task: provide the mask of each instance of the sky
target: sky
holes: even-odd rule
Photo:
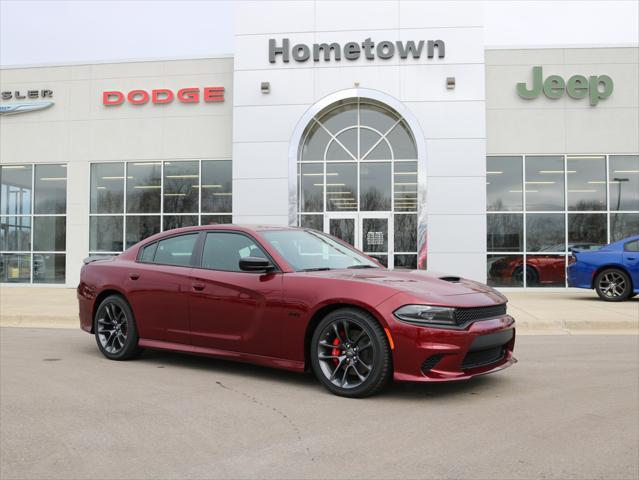
[[[192,0],[0,0],[0,65],[7,66],[102,62],[107,61],[233,55],[233,1]],[[535,1],[496,0],[484,2],[485,45],[492,48],[523,46],[639,45],[639,0],[614,1],[610,0],[590,1],[567,0]]]

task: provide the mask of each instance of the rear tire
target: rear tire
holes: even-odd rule
[[[632,294],[632,285],[629,276],[622,270],[615,268],[609,268],[602,271],[596,276],[594,284],[596,291],[601,300],[612,302],[619,302],[628,299]]]
[[[379,324],[370,314],[354,308],[343,308],[329,313],[316,327],[311,340],[311,366],[316,377],[328,390],[337,395],[352,398],[361,398],[376,394],[388,384],[392,377],[392,363],[391,352],[385,332]]]
[[[111,360],[129,360],[140,354],[142,349],[138,347],[138,333],[133,313],[127,301],[121,295],[110,295],[103,300],[98,307],[93,320],[96,341],[99,349],[105,357]]]

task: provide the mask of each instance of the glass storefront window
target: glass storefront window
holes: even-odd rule
[[[32,172],[32,165],[4,165],[0,167],[0,215],[27,215],[31,214]]]
[[[126,165],[127,174],[126,185],[126,195],[127,213],[157,213],[160,211],[161,171],[161,162],[133,162]]]
[[[34,219],[34,231],[33,233],[34,251],[55,252],[62,252],[66,251],[66,217],[62,216],[36,216]]]
[[[163,194],[164,202],[164,212],[179,213],[194,213],[198,211],[199,205],[199,194],[198,190],[199,178],[199,166],[197,161],[173,162],[164,162],[164,190]]]
[[[417,211],[418,178],[417,175],[417,162],[394,162],[394,177],[393,181],[394,193],[394,205],[395,211]]]
[[[607,219],[605,214],[597,214],[584,213],[582,214],[568,214],[568,244],[571,249],[574,246],[578,248],[588,248],[588,246],[601,246],[607,244]]]
[[[360,169],[360,208],[364,211],[391,211],[391,162],[385,162],[383,163],[377,163],[361,164]]]
[[[619,211],[639,211],[639,155],[611,155],[609,159],[610,202],[610,210]]]
[[[308,228],[313,229],[319,231],[324,231],[324,215],[301,215],[299,221],[299,225],[304,228]]]
[[[62,214],[66,213],[67,175],[67,169],[66,165],[56,165],[40,164],[35,166],[35,177],[34,214]]]
[[[565,203],[564,198],[564,156],[525,156],[525,187],[526,211],[563,211]]]
[[[581,211],[597,211],[606,209],[606,177],[605,156],[587,155],[576,155],[574,156],[567,156],[566,166],[568,206],[568,210]]]
[[[639,212],[635,213],[612,213],[610,216],[610,241],[614,242],[639,233]]]
[[[565,215],[560,213],[530,213],[526,215],[526,252],[564,252],[566,248],[565,243]]]
[[[67,171],[66,164],[37,164],[35,165],[4,165],[0,167],[0,266],[0,282],[35,283],[65,283],[65,275]]]
[[[332,211],[356,211],[358,207],[357,170],[357,164],[353,163],[326,163],[326,178],[330,180],[325,183],[326,187],[326,194],[327,210]]]
[[[523,251],[523,214],[487,214],[487,250],[490,252],[518,252]]]
[[[487,276],[489,285],[497,287],[522,287],[523,283],[524,259],[523,255],[487,255]]]
[[[161,231],[190,226],[232,223],[232,180],[230,160],[189,160],[185,161],[153,161],[106,163],[91,164],[90,254],[115,254]]]
[[[300,187],[300,212],[322,212],[324,208],[324,165],[320,163],[310,163],[300,165],[300,176],[298,184]],[[337,177],[339,173],[333,172],[327,177],[330,179]]]
[[[394,214],[394,248],[395,252],[413,252],[417,250],[417,214]]]
[[[522,171],[523,167],[521,156],[505,156],[503,157],[487,157],[486,178],[487,206],[487,210],[492,211],[521,211],[523,207]]]
[[[227,160],[221,161],[208,161],[202,161],[202,179],[201,184],[202,212],[213,213],[231,213],[232,209],[232,162]]]
[[[94,216],[90,218],[90,252],[119,252],[123,250],[123,216],[108,216],[102,215],[100,216]]]
[[[160,215],[146,216],[139,216],[126,216],[126,248],[130,247],[142,240],[155,234],[161,232],[160,223]]]
[[[495,286],[565,286],[566,256],[573,248],[584,249],[595,248],[639,233],[639,155],[580,154],[576,155],[487,156],[487,211],[488,251],[495,255],[488,255],[488,283]],[[500,266],[505,262],[498,259],[498,252],[511,261],[519,261],[522,266],[517,276],[521,280],[504,281],[496,272],[506,272]],[[512,231],[517,229],[522,236],[522,228],[516,229],[515,217],[524,223],[525,239],[519,242],[505,240],[514,238]],[[524,166],[525,193],[517,185],[519,158]],[[517,198],[507,202],[502,199],[506,191],[517,194]],[[522,192],[525,199],[524,206],[518,202]],[[507,173],[514,179],[506,183]],[[510,252],[518,256],[505,255]]]
[[[123,213],[124,209],[124,163],[102,163],[91,165],[91,192],[90,213],[103,214]]]

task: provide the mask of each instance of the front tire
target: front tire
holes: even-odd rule
[[[622,270],[614,268],[610,268],[602,271],[598,274],[595,280],[595,289],[599,297],[604,301],[617,302],[623,301],[631,297],[632,291],[631,281],[628,275]]]
[[[94,318],[94,328],[95,336],[98,347],[104,356],[112,360],[127,360],[133,358],[142,351],[138,346],[139,339],[133,313],[127,301],[121,295],[110,295],[101,302],[96,311]]]
[[[326,388],[336,395],[353,398],[360,398],[369,396],[379,392],[388,384],[392,376],[392,365],[391,352],[385,333],[377,321],[367,313],[353,308],[343,308],[330,313],[317,325],[311,340],[311,365],[315,375]]]

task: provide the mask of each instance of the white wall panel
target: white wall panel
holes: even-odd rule
[[[286,141],[290,140],[294,127],[307,107],[303,105],[255,106],[235,107],[233,121],[233,138],[234,142],[247,142],[256,141],[260,142],[277,141]]]
[[[434,139],[426,141],[427,147],[427,177],[431,177],[444,176],[453,177],[463,172],[464,176],[485,176],[486,166],[485,156],[486,148],[485,139]]]
[[[235,73],[233,106],[245,106],[299,104],[309,104],[313,102],[314,68],[300,68],[287,70],[280,69],[266,70],[240,71]],[[266,94],[261,92],[261,82],[270,82],[270,93]]]
[[[289,143],[284,141],[282,142],[265,142],[235,143],[233,146],[233,177],[239,179],[280,178],[288,178],[288,161],[287,163]]]
[[[427,212],[430,214],[448,214],[453,215],[476,214],[484,214],[486,210],[486,191],[485,178],[481,177],[460,177],[432,177],[428,179],[427,192]]]
[[[427,139],[436,138],[486,138],[485,102],[481,101],[472,102],[405,102],[406,106],[417,116],[425,136]]]
[[[404,29],[431,27],[450,27],[483,26],[483,13],[482,2],[474,0],[462,1],[435,1],[423,0],[419,1],[409,0],[403,0],[399,2],[400,22],[400,27]]]
[[[316,2],[316,30],[319,32],[335,30],[348,30],[352,31],[395,28],[399,27],[399,5],[397,1],[377,1],[367,2],[348,0]]]
[[[315,2],[298,0],[282,1],[265,1],[243,1],[235,3],[236,12],[235,19],[235,34],[237,35],[279,32],[309,32],[314,30],[315,22]]]
[[[314,69],[315,78],[314,85],[315,89],[314,98],[318,100],[336,91],[355,87],[355,83],[359,83],[359,87],[380,90],[388,94],[397,98],[400,96],[400,86],[397,68],[389,66],[374,66],[342,66],[330,68],[320,68]]]
[[[465,101],[484,100],[485,94],[484,66],[480,64],[464,65],[437,65],[425,64],[423,65],[412,65],[403,67],[400,71],[401,99],[405,101]],[[455,89],[447,89],[446,82],[447,77],[455,77]]]
[[[428,253],[482,253],[486,252],[486,215],[428,215]]]
[[[233,214],[238,216],[257,215],[282,216],[286,215],[288,219],[288,178],[274,179],[236,179],[233,180]]]

